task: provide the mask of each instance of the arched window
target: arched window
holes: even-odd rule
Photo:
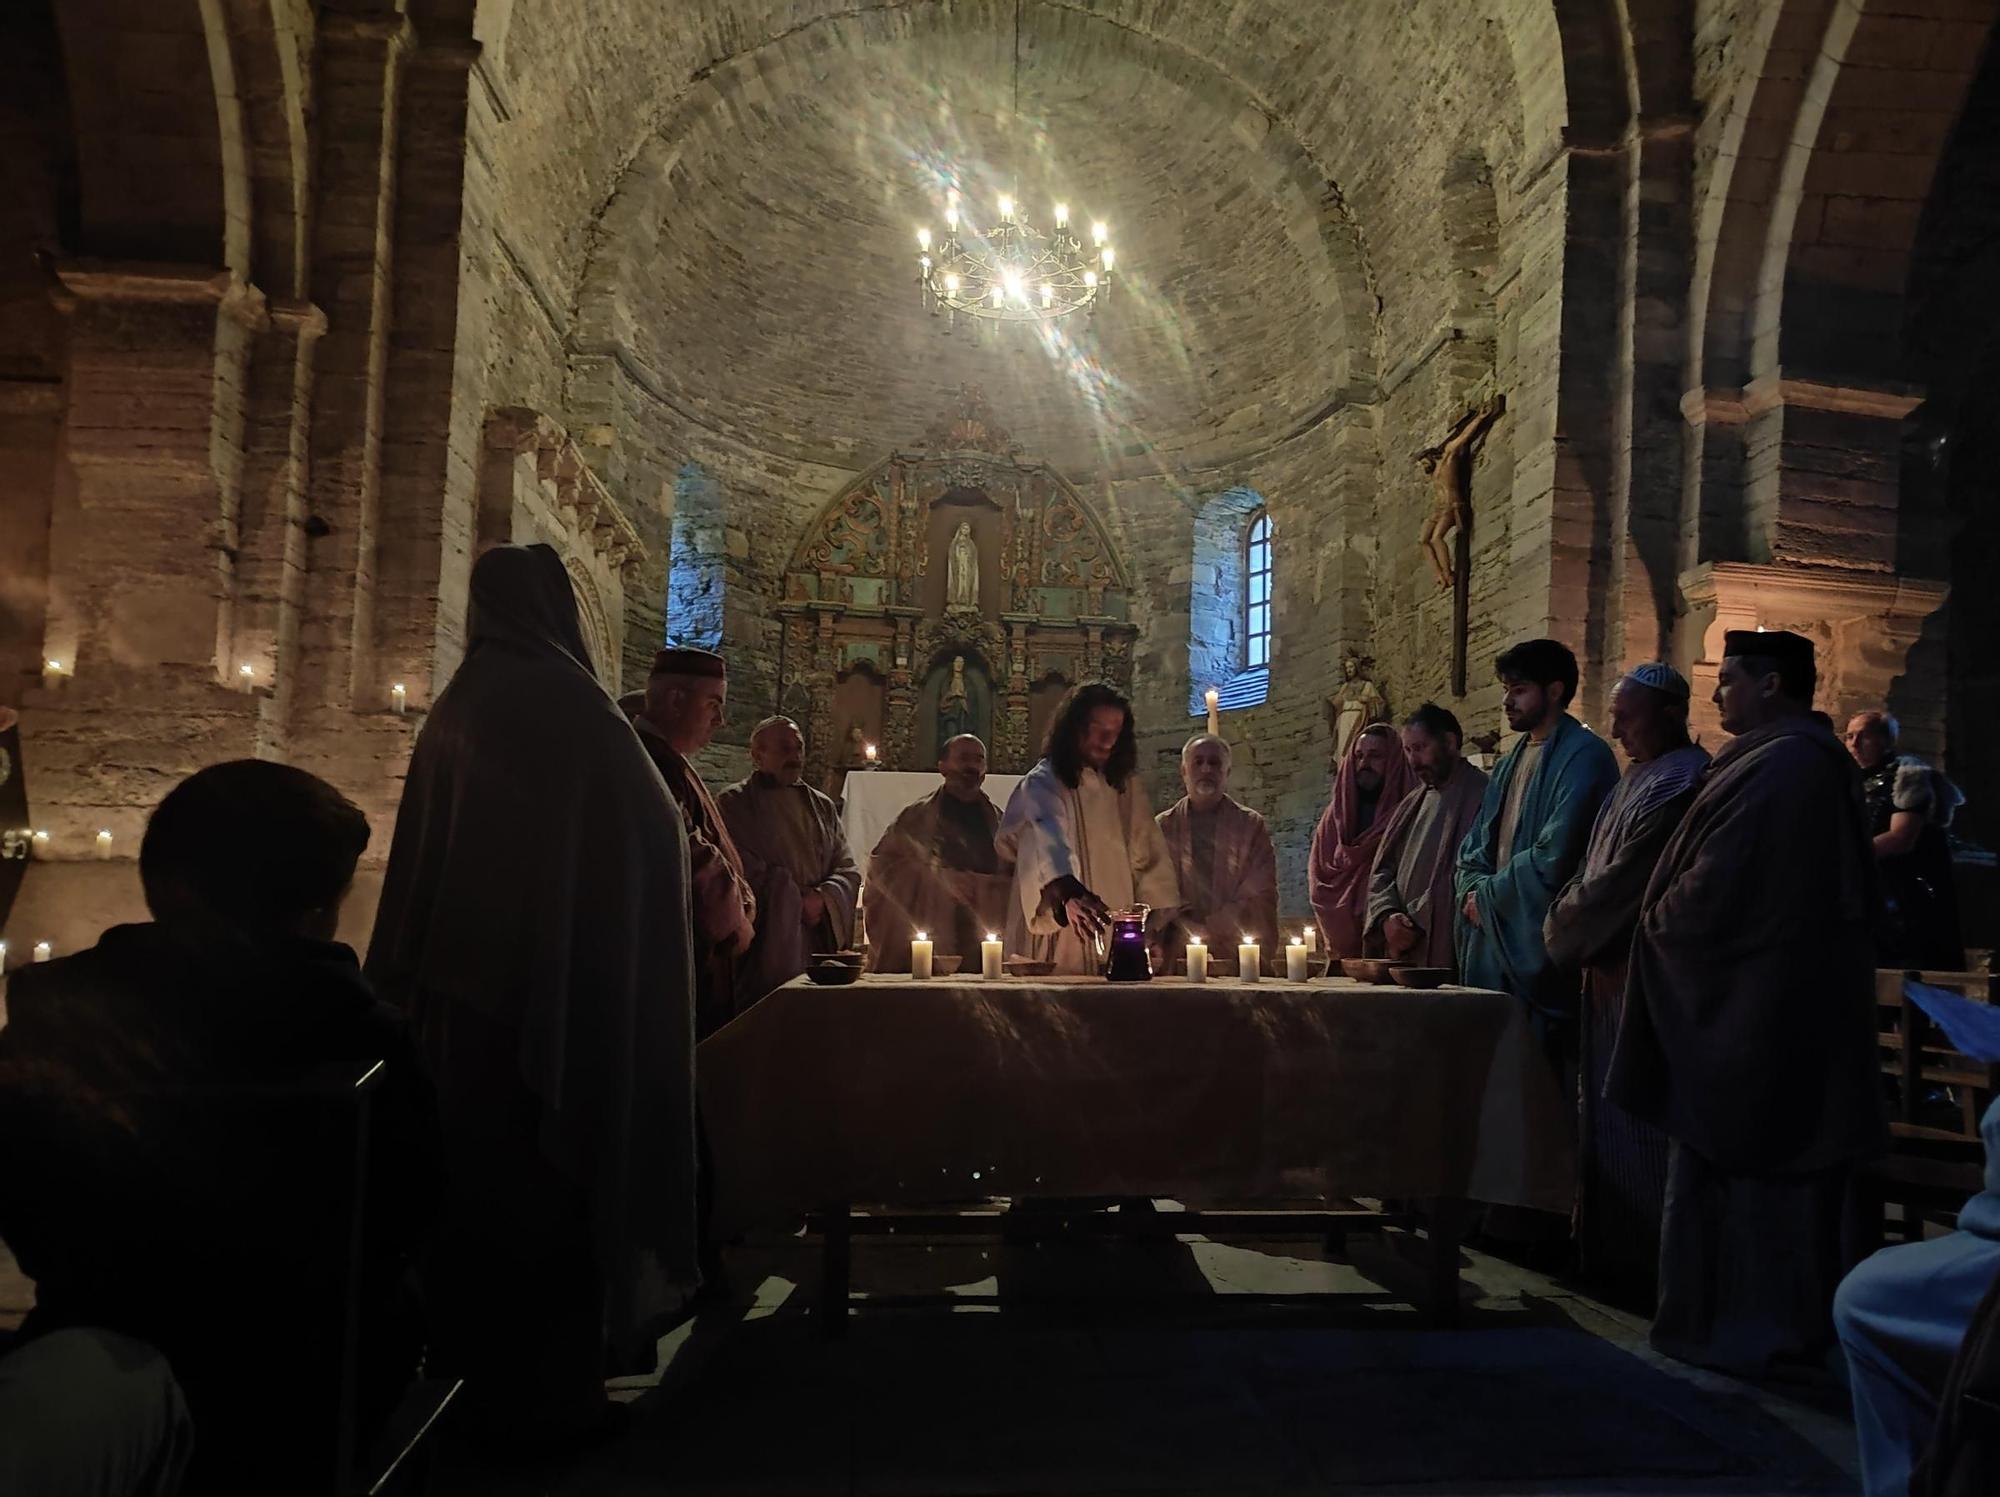
[[[1246,552],[1245,634],[1246,644],[1245,665],[1247,669],[1268,669],[1270,663],[1272,551],[1272,523],[1268,513],[1260,512],[1253,518],[1247,531]]]

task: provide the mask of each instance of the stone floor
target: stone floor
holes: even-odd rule
[[[1337,1256],[1315,1242],[1068,1243],[1010,1248],[991,1241],[860,1240],[855,1251],[856,1308],[845,1341],[824,1340],[812,1303],[817,1256],[800,1242],[781,1242],[736,1255],[730,1269],[742,1296],[667,1337],[661,1374],[615,1385],[634,1413],[625,1438],[556,1470],[495,1469],[448,1445],[437,1497],[645,1497],[649,1494],[881,1494],[1025,1494],[1498,1493],[1749,1494],[1857,1491],[1844,1394],[1831,1380],[1775,1394],[1681,1367],[1649,1353],[1644,1323],[1497,1258],[1467,1252],[1465,1326],[1434,1332],[1392,1294],[1415,1287],[1406,1240],[1392,1234],[1354,1237]]]

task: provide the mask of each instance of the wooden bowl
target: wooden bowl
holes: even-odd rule
[[[1412,989],[1434,989],[1447,982],[1452,974],[1450,969],[1399,965],[1391,968],[1390,975],[1397,984]]]
[[[1390,980],[1391,962],[1382,959],[1348,958],[1340,961],[1341,972],[1347,977],[1363,983],[1380,984]]]
[[[1016,956],[1004,958],[1003,966],[1008,975],[1020,978],[1049,976],[1053,973],[1055,964],[1051,961]]]
[[[961,969],[964,958],[960,955],[933,955],[933,975],[940,977],[955,976]]]
[[[859,966],[827,961],[818,961],[808,967],[805,974],[811,982],[820,985],[848,985],[857,982],[861,974]]]

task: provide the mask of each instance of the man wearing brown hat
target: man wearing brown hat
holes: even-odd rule
[[[722,656],[702,649],[667,648],[657,652],[645,692],[622,700],[643,744],[681,810],[689,841],[691,908],[697,988],[697,1039],[725,1025],[735,1015],[734,966],[753,939],[756,903],[739,854],[720,810],[689,758],[706,747],[723,720],[727,694],[726,666]]]
[[[1832,1344],[1832,1296],[1846,1267],[1840,1248],[1841,1209],[1852,1165],[1886,1140],[1877,1068],[1873,979],[1874,871],[1856,774],[1839,739],[1811,713],[1816,674],[1812,642],[1788,631],[1728,631],[1715,699],[1730,739],[1715,755],[1648,883],[1631,948],[1626,1004],[1605,1094],[1670,1137],[1654,1348],[1686,1362],[1754,1376],[1787,1363],[1816,1363]]]

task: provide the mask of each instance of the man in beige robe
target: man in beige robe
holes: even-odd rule
[[[911,941],[920,931],[934,943],[935,956],[960,956],[966,971],[977,972],[982,938],[1004,927],[1012,870],[1001,861],[994,843],[1001,812],[982,791],[987,765],[986,747],[978,737],[968,734],[951,738],[944,746],[938,765],[944,783],[936,792],[904,810],[881,837],[870,855],[864,894],[869,933],[869,970],[902,973],[911,970]]]
[[[1226,793],[1233,754],[1227,741],[1217,735],[1204,733],[1188,740],[1181,753],[1181,772],[1186,795],[1157,818],[1179,881],[1183,907],[1168,953],[1170,960],[1181,956],[1176,948],[1196,936],[1225,947],[1248,935],[1269,951],[1279,950],[1277,880],[1274,848],[1264,816],[1239,804]]]
[[[758,914],[754,939],[737,972],[738,1012],[804,971],[811,952],[843,949],[852,937],[861,876],[848,848],[837,807],[830,798],[803,782],[804,741],[798,726],[789,718],[775,717],[758,724],[750,740],[753,774],[716,797],[755,894]]]
[[[1364,921],[1364,953],[1411,964],[1455,970],[1454,923],[1457,903],[1454,891],[1456,851],[1478,814],[1489,777],[1461,756],[1461,726],[1451,711],[1427,702],[1401,728],[1402,750],[1419,783],[1392,811],[1372,864]]]
[[[1149,906],[1147,926],[1156,971],[1164,958],[1163,932],[1179,916],[1180,890],[1173,864],[1136,773],[1137,750],[1129,701],[1107,683],[1092,683],[1072,690],[1052,720],[1043,758],[1015,788],[1003,816],[998,839],[1002,856],[1015,862],[1006,941],[1009,951],[1053,962],[1059,974],[1101,973],[1111,911],[1139,903]]]

